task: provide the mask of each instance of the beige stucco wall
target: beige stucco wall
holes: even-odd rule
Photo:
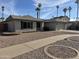
[[[46,25],[49,29],[50,30],[66,30],[68,25],[69,24],[63,23],[51,22],[49,23],[45,23],[45,27]]]
[[[9,21],[8,24],[8,31],[14,32],[15,30],[15,21]]]
[[[37,29],[36,26],[37,28],[37,23],[35,22],[33,22],[33,28],[31,29],[21,29],[21,21],[15,20],[17,21],[12,21],[8,22],[8,29],[9,31],[22,32],[26,32],[33,31],[37,31]],[[41,23],[41,28],[39,29],[43,30],[44,26],[49,28],[49,30],[66,30],[68,26],[68,24],[64,23],[51,22],[46,23],[42,22]]]
[[[36,22],[33,22],[33,28],[31,29],[21,29],[21,21],[15,20],[17,21],[9,21],[8,24],[8,31],[15,32],[27,32],[32,31],[36,31]]]
[[[36,26],[36,22],[33,22],[33,30],[36,31],[37,30]]]
[[[17,20],[15,22],[15,31],[20,31],[21,27],[21,22]]]
[[[41,22],[41,31],[43,31],[44,27],[44,22]]]
[[[27,32],[32,31],[36,31],[36,22],[33,22],[33,28],[31,29],[21,29],[21,21],[16,21],[15,24],[15,31],[18,32]]]
[[[68,22],[70,20],[66,17],[62,18],[55,19],[55,21],[61,21]]]
[[[20,21],[9,21],[8,24],[8,31],[14,32],[20,29]]]

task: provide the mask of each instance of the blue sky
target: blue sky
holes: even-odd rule
[[[30,15],[36,17],[36,13],[35,9],[38,3],[41,3],[42,4],[41,13],[41,18],[46,19],[51,18],[55,16],[56,16],[56,5],[59,5],[60,6],[59,11],[59,16],[62,16],[64,14],[62,10],[63,10],[63,8],[67,7],[67,9],[70,5],[72,8],[72,12],[71,10],[72,14],[71,12],[71,18],[72,20],[76,18],[76,7],[75,0],[0,0],[0,8],[3,4],[5,7],[5,12],[4,12],[6,17],[8,17],[10,15],[22,15],[20,16],[26,15]],[[0,9],[0,18],[1,16],[1,7]],[[68,16],[68,11],[67,14]]]

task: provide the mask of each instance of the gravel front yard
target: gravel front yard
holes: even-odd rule
[[[53,47],[54,45],[59,45],[62,46],[62,45],[67,47],[71,47],[77,50],[77,51],[79,51],[79,43],[76,43],[68,40],[61,40],[38,49],[36,49],[37,50],[31,51],[31,52],[22,55],[20,57],[17,57],[12,59],[54,59],[54,58],[49,57],[44,51],[45,47],[47,47],[47,46],[52,45]],[[77,52],[69,48],[67,49],[67,48],[63,48],[63,47],[54,47],[53,48],[51,47],[51,48],[49,48],[50,51],[49,51],[50,55],[52,53],[53,56],[55,56],[55,57],[62,57],[64,59],[64,57],[67,57],[68,58],[69,57],[69,58],[72,57],[72,58],[75,58],[77,56]],[[58,56],[57,51],[59,51],[60,50],[61,52],[59,52],[60,55]],[[74,37],[69,37],[71,38],[74,39]],[[79,37],[77,37],[77,40]],[[69,56],[68,54],[70,54]],[[58,48],[56,49],[56,48]],[[62,51],[62,50],[64,50]],[[75,39],[76,39],[76,38]],[[70,53],[69,53],[70,52]],[[71,53],[72,52],[72,53]]]
[[[0,36],[0,48],[2,48],[14,45],[23,43],[31,41],[40,39],[53,36],[64,34],[69,34],[68,32],[61,32],[53,31],[50,31],[46,32],[37,32],[27,33],[23,33],[19,35],[14,35],[16,36],[12,35],[14,36]],[[70,33],[70,35],[71,34],[73,33]]]

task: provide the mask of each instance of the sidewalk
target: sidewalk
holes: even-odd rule
[[[77,33],[78,35],[79,31],[73,30],[59,30],[62,32],[66,32],[73,33]]]
[[[57,41],[59,40],[63,40],[65,38],[73,36],[79,36],[79,35],[65,34],[67,35],[60,35],[46,38],[42,39],[29,42],[17,45],[16,45],[9,47],[0,49],[0,59],[11,59],[17,56],[19,56],[23,54],[34,50],[42,47]]]

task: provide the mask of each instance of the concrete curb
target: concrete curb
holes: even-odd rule
[[[64,58],[67,59],[79,59],[79,51],[74,48],[68,46],[60,45],[48,45],[50,46],[46,46],[44,49],[45,54],[50,57],[54,59],[64,59],[62,58],[58,58],[53,56],[47,52],[47,48],[51,46],[58,46],[70,48],[76,51],[78,54],[75,58]]]

